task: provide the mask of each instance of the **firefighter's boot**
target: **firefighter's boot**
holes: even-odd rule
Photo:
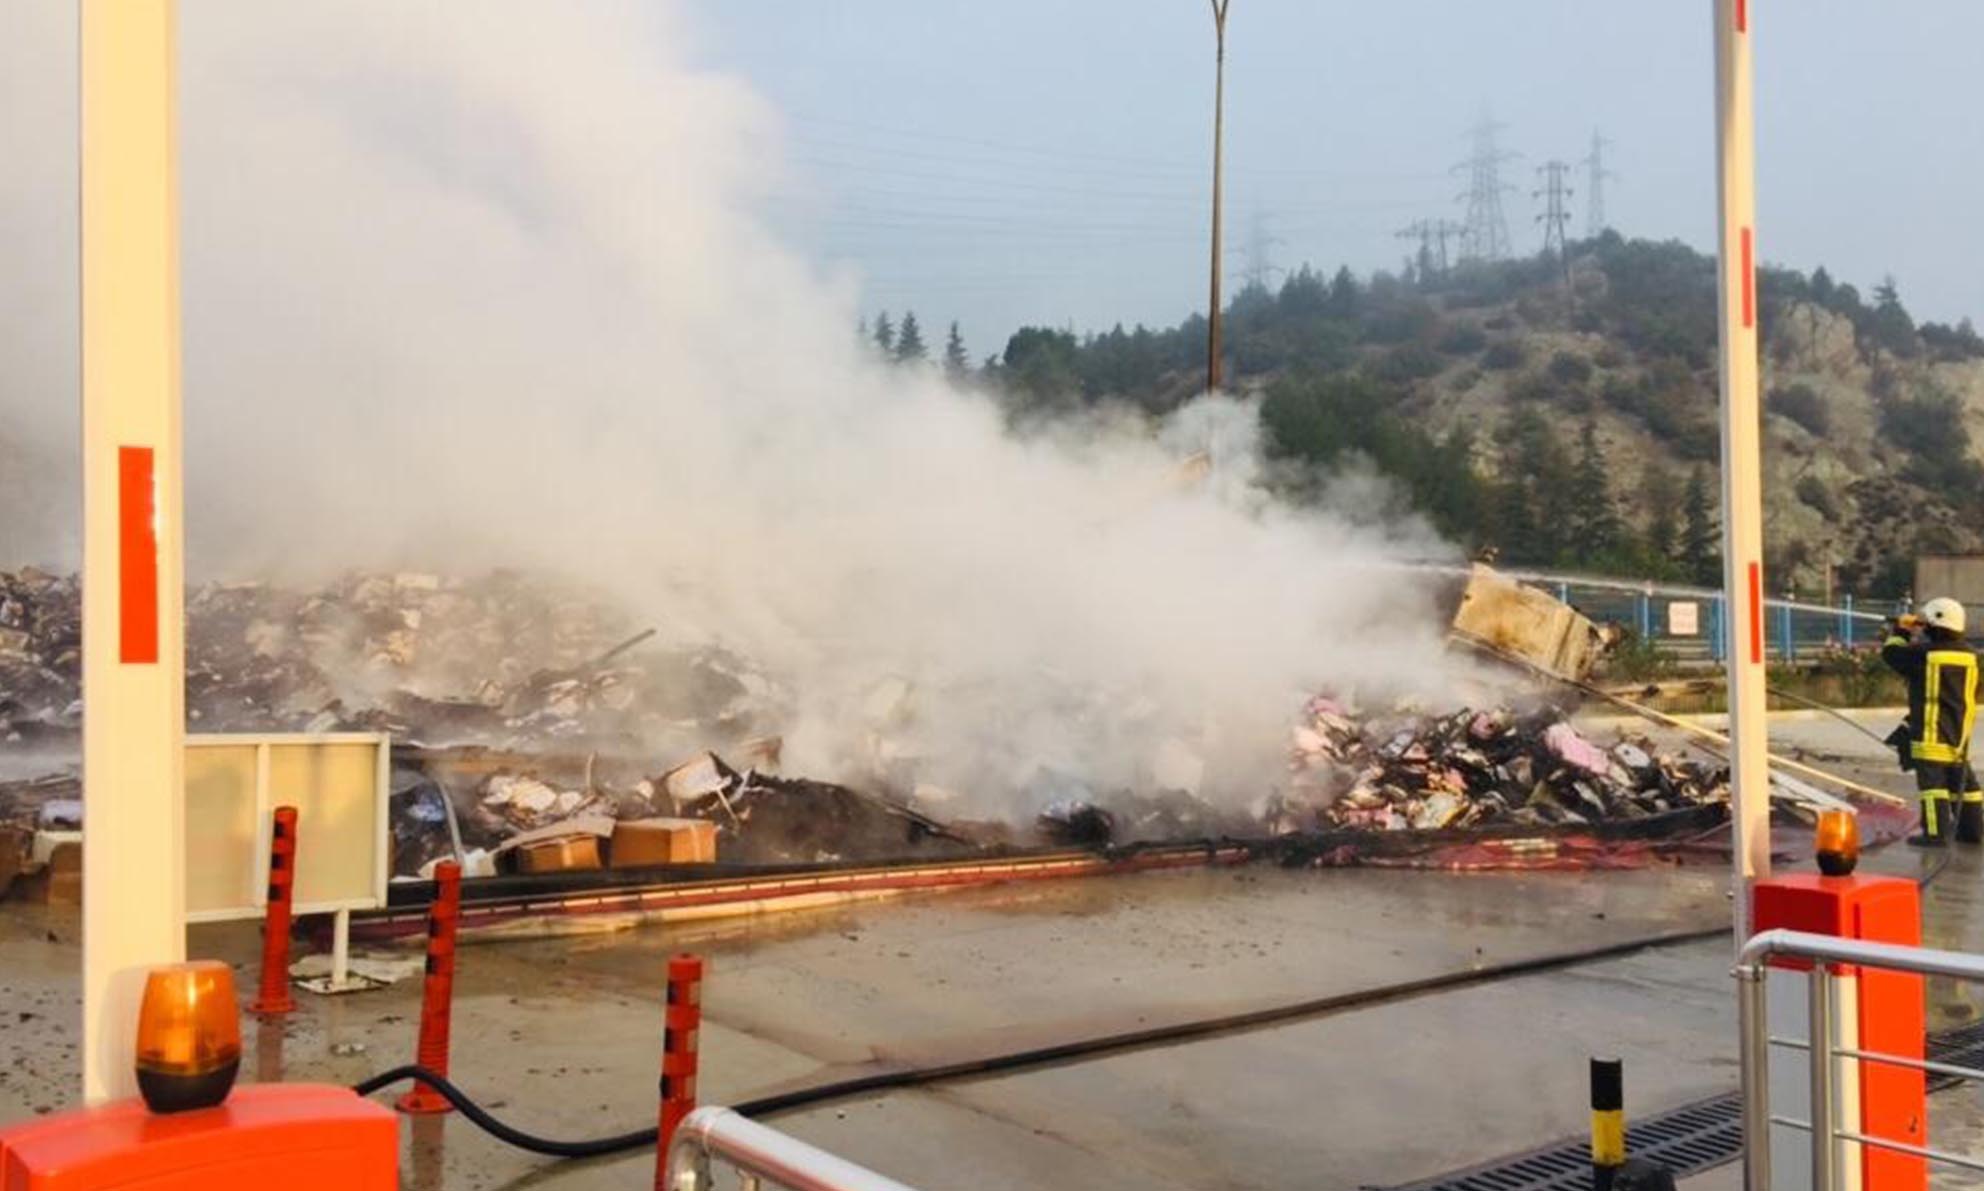
[[[1959,843],[1974,845],[1984,842],[1984,790],[1972,789],[1964,792],[1958,805],[1955,826],[1955,835]]]

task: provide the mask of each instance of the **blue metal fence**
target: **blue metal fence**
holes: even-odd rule
[[[1619,624],[1633,630],[1639,638],[1681,658],[1698,657],[1717,662],[1723,660],[1728,622],[1722,593],[1709,589],[1649,584],[1595,577],[1521,573],[1511,576],[1547,590],[1594,620]],[[1901,600],[1859,599],[1848,594],[1831,603],[1782,598],[1767,600],[1764,625],[1771,661],[1793,662],[1827,648],[1856,648],[1876,644],[1880,624],[1887,617],[1908,608]],[[1687,631],[1692,613],[1693,631]]]

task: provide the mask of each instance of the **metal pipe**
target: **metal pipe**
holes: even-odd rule
[[[1812,1184],[1816,1191],[1836,1191],[1834,1130],[1836,1125],[1833,1043],[1833,1000],[1832,977],[1823,966],[1815,966],[1809,975],[1808,996],[1808,1016],[1811,1042],[1809,1064],[1811,1108],[1811,1160]]]
[[[670,1185],[677,1191],[706,1191],[710,1187],[709,1168],[711,1157],[723,1161],[745,1176],[765,1180],[793,1191],[915,1191],[906,1185],[715,1105],[697,1109],[681,1122],[669,1151]]]
[[[1743,945],[1738,963],[1752,966],[1777,956],[1808,959],[1828,964],[1859,964],[1897,971],[1949,977],[1953,979],[1984,982],[1984,957],[1959,952],[1840,938],[1782,929],[1759,932]]]
[[[1924,1148],[1867,1135],[1856,1131],[1840,1130],[1837,1135],[1839,1139],[1866,1146],[1957,1166],[1972,1170],[1984,1171],[1984,1161],[1943,1151]]]
[[[1747,964],[1735,968],[1739,1000],[1740,1077],[1743,1131],[1745,1150],[1744,1181],[1745,1191],[1768,1191],[1770,1183],[1769,1109],[1768,1098],[1769,1068],[1766,989],[1766,970],[1761,964]]]
[[[1961,1080],[1984,1080],[1984,1069],[1972,1068],[1926,1060],[1918,1060],[1884,1052],[1876,1052],[1847,1047],[1834,1047],[1835,1058],[1854,1059],[1921,1071]],[[1809,1043],[1801,1040],[1771,1036],[1768,1044],[1798,1050],[1809,1050]]]

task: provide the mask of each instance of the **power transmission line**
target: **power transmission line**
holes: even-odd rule
[[[1543,253],[1546,257],[1554,256],[1562,262],[1568,281],[1568,256],[1566,248],[1566,229],[1570,217],[1566,201],[1573,193],[1566,183],[1566,178],[1571,166],[1562,160],[1553,159],[1543,164],[1536,173],[1543,179],[1543,187],[1532,195],[1544,199],[1545,209],[1536,219],[1544,228]]]
[[[1274,274],[1284,271],[1271,264],[1271,249],[1286,242],[1270,231],[1268,216],[1258,209],[1251,215],[1246,249],[1245,283],[1249,287],[1267,288]]]
[[[1450,269],[1449,241],[1462,235],[1466,229],[1465,225],[1451,220],[1421,218],[1395,233],[1398,239],[1417,239],[1419,246],[1414,260],[1421,278],[1444,276]]]
[[[1587,170],[1587,191],[1586,236],[1594,239],[1608,227],[1604,201],[1604,182],[1608,179],[1617,179],[1617,174],[1605,168],[1603,161],[1603,148],[1612,143],[1594,128],[1589,155],[1580,162]]]
[[[1514,189],[1501,182],[1500,165],[1518,155],[1498,149],[1497,134],[1503,126],[1485,114],[1472,130],[1473,151],[1468,160],[1454,167],[1454,172],[1466,171],[1469,179],[1469,190],[1461,197],[1466,205],[1466,217],[1461,242],[1461,260],[1495,261],[1505,259],[1510,253],[1510,240],[1501,197]]]

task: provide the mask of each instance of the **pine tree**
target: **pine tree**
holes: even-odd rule
[[[906,311],[897,334],[894,357],[897,362],[921,361],[927,358],[927,349],[920,333],[920,328],[913,311]]]
[[[1603,452],[1597,440],[1594,422],[1586,421],[1581,432],[1579,455],[1570,478],[1571,515],[1570,546],[1576,562],[1582,565],[1598,565],[1615,555],[1621,543],[1623,528],[1610,488]]]
[[[1510,475],[1495,486],[1493,492],[1494,506],[1492,518],[1495,526],[1500,560],[1504,563],[1536,564],[1554,561],[1545,547],[1540,543],[1531,503],[1531,495],[1520,475]]]
[[[895,349],[895,331],[886,309],[877,316],[872,337],[874,344],[882,356],[886,358],[892,355]]]
[[[1721,562],[1716,542],[1717,531],[1710,499],[1706,472],[1698,467],[1691,475],[1683,500],[1683,519],[1680,562],[1687,581],[1704,585],[1716,585],[1720,579]]]
[[[1505,561],[1547,566],[1559,562],[1567,544],[1569,463],[1547,419],[1532,407],[1521,410],[1498,434],[1502,451],[1501,480],[1494,494],[1496,524]]]
[[[960,382],[967,378],[970,368],[970,362],[962,339],[958,322],[954,319],[950,324],[944,351],[944,368],[947,376],[954,382]]]
[[[1646,545],[1656,567],[1674,563],[1680,535],[1679,511],[1680,491],[1672,473],[1657,465],[1647,467],[1643,483],[1643,498],[1649,511],[1649,518],[1646,531]]]
[[[1502,495],[1501,521],[1509,537],[1508,552],[1521,561],[1540,564],[1563,563],[1575,544],[1576,493],[1574,468],[1550,423],[1536,408],[1527,406],[1505,428],[1505,460],[1503,474],[1512,478]]]
[[[1347,266],[1341,266],[1331,282],[1326,307],[1328,315],[1338,319],[1350,319],[1357,315],[1360,304],[1360,295],[1358,282]]]

